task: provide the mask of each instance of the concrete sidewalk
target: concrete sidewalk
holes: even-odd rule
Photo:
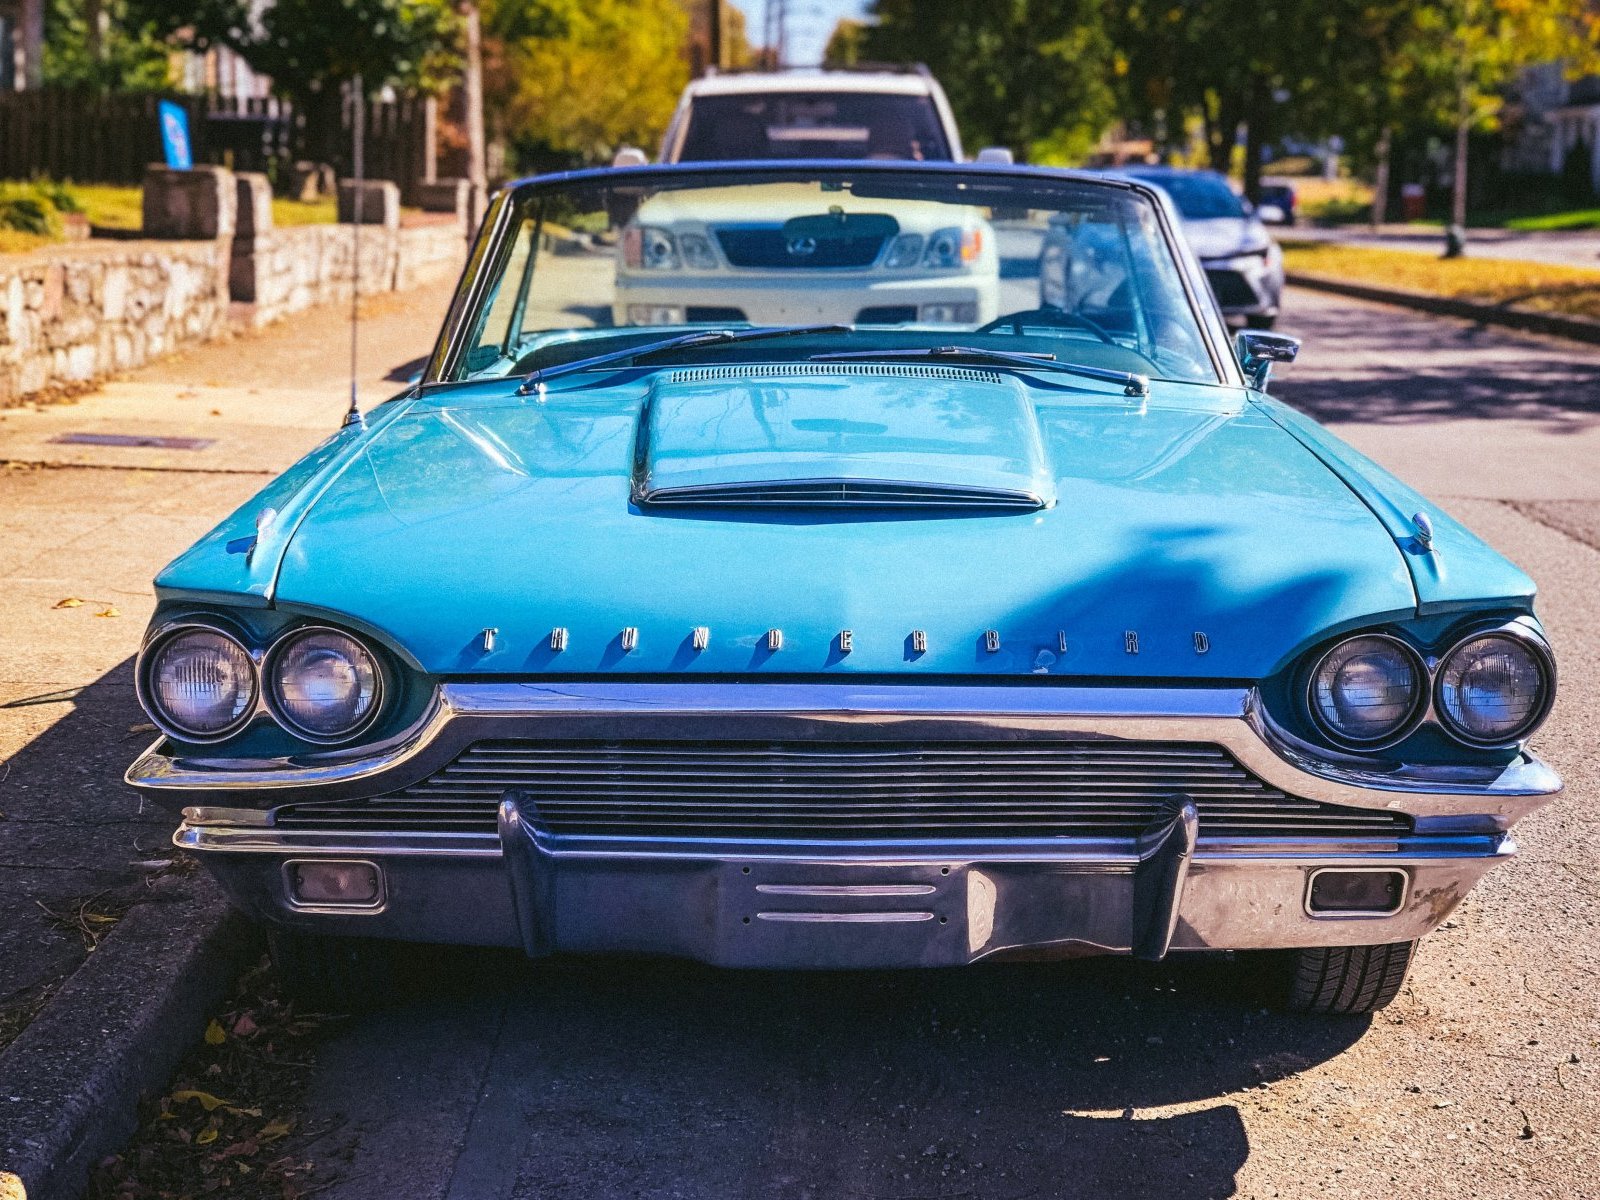
[[[0,410],[0,657],[0,1046],[12,1038],[84,956],[87,944],[118,911],[145,894],[144,881],[170,858],[171,817],[142,803],[121,781],[127,764],[154,735],[132,695],[131,662],[154,603],[150,579],[167,561],[338,426],[348,395],[348,310],[322,309],[158,363],[71,403]],[[448,300],[448,285],[374,297],[363,307],[360,395],[368,406],[403,389],[411,364],[430,349]],[[81,434],[192,439],[197,449],[72,444],[59,438]]]
[[[1468,229],[1467,252],[1472,257],[1515,260],[1600,269],[1600,230],[1528,233],[1502,229]],[[1444,246],[1444,227],[1386,224],[1375,230],[1365,225],[1328,227],[1302,226],[1274,231],[1284,241],[1319,241],[1348,245],[1441,254]]]

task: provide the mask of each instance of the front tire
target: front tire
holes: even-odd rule
[[[301,1011],[350,1012],[373,1008],[391,989],[394,970],[393,945],[376,939],[315,935],[279,928],[267,929],[268,954],[285,998]]]
[[[1327,1015],[1368,1014],[1382,1009],[1394,1000],[1404,983],[1418,942],[1411,941],[1393,944],[1302,949],[1290,953],[1287,1007],[1294,1011]]]

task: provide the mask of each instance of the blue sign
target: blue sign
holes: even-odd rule
[[[172,169],[188,170],[193,168],[193,161],[187,111],[178,104],[164,100],[159,102],[159,114],[166,166]]]

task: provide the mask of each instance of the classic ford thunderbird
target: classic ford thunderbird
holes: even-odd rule
[[[1164,194],[1139,181],[995,165],[784,162],[610,169],[544,177],[508,188],[493,202],[420,383],[346,425],[161,572],[158,609],[136,666],[139,695],[163,735],[128,771],[131,785],[183,812],[175,843],[200,855],[239,906],[266,925],[279,970],[302,996],[351,996],[394,939],[685,957],[728,967],[926,967],[1018,958],[1235,952],[1290,1006],[1328,1013],[1370,1011],[1396,996],[1414,949],[1487,870],[1513,855],[1512,826],[1561,786],[1525,745],[1552,705],[1556,674],[1526,576],[1424,498],[1266,392],[1271,365],[1294,357],[1292,338],[1246,330],[1234,346]],[[993,229],[999,310],[956,325],[678,323],[705,301],[708,275],[661,270],[648,326],[618,324],[617,244],[643,237],[641,215],[727,212],[736,197],[742,220],[848,240],[867,230]],[[874,298],[875,268],[840,261],[825,286]],[[1044,305],[1037,273],[1046,238],[1061,261]]]

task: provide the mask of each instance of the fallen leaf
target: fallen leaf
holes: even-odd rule
[[[293,1130],[293,1120],[274,1120],[263,1127],[258,1135],[261,1139],[272,1140],[286,1136]]]
[[[226,1040],[226,1033],[218,1020],[212,1019],[205,1030],[204,1039],[207,1045],[217,1046],[223,1044]],[[208,1111],[215,1105],[207,1105]]]
[[[129,726],[128,730],[129,734],[140,733],[155,732],[157,727],[153,724],[149,723],[140,723]]]
[[[218,1129],[208,1127],[195,1136],[194,1141],[195,1145],[206,1145],[216,1140],[218,1136]]]
[[[55,609],[67,609],[79,607],[83,605],[83,600],[75,597],[67,597],[57,602],[53,607]]]
[[[232,1031],[235,1037],[247,1037],[257,1032],[258,1026],[248,1012],[240,1015],[234,1022]]]
[[[120,611],[114,606],[110,606],[95,614],[97,617],[108,618],[115,618],[121,616]]]
[[[220,1107],[231,1107],[230,1103],[209,1093],[193,1089],[186,1089],[172,1092],[171,1099],[180,1102],[191,1100],[199,1102],[206,1111],[210,1112]],[[207,1042],[211,1041],[209,1028],[207,1034]]]

